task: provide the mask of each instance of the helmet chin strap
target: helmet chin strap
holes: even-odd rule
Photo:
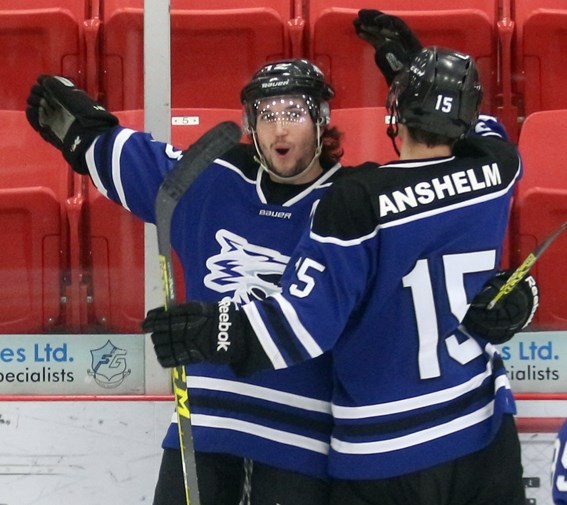
[[[313,157],[309,164],[300,172],[294,175],[288,176],[282,176],[276,173],[273,169],[269,168],[267,163],[260,149],[257,139],[255,129],[251,130],[253,140],[257,154],[254,158],[259,164],[262,169],[269,174],[269,175],[274,181],[287,184],[292,183],[309,172],[314,167],[315,163],[320,156],[322,151],[321,132],[321,125],[319,121],[315,124],[317,132],[317,146]]]

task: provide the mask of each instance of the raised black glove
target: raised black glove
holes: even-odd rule
[[[79,89],[68,79],[58,76],[41,75],[32,87],[27,100],[26,116],[31,126],[47,141],[60,150],[67,161],[77,172],[84,174],[88,173],[84,160],[84,154],[94,139],[103,132],[119,124],[118,119],[103,107],[92,99],[83,91]]]
[[[163,307],[150,310],[142,324],[143,332],[150,333],[158,361],[162,366],[166,368],[206,361],[219,364],[236,364],[246,355],[247,349],[243,334],[246,318],[242,311],[237,311],[230,301],[224,300],[217,303],[192,302],[173,306],[167,310]]]
[[[377,10],[369,9],[361,9],[353,23],[358,36],[372,45],[375,50],[375,61],[390,86],[396,74],[403,68],[408,65],[414,55],[422,49],[422,45],[416,35],[401,18],[383,13]]]
[[[531,276],[527,276],[507,295],[500,299],[493,309],[488,310],[487,305],[493,299],[512,273],[511,271],[500,272],[486,283],[482,290],[473,300],[470,307],[465,316],[463,323],[466,328],[483,337],[493,344],[501,344],[506,342],[530,323],[537,309],[539,302],[538,288],[535,279]]]

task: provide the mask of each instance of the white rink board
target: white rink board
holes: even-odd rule
[[[173,401],[133,401],[125,400],[105,401],[0,401],[0,505],[61,505],[140,504],[151,505],[161,457],[161,441],[173,413]],[[549,474],[554,435],[550,433],[521,433],[524,476],[539,479],[538,486],[526,490],[530,503],[538,505],[551,505]],[[567,401],[518,401],[518,415],[530,417],[540,415],[567,417]]]
[[[161,457],[161,442],[173,413],[173,401],[12,401],[0,402],[0,505],[55,505],[146,504],[151,505]]]

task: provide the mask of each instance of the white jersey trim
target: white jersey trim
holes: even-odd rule
[[[187,377],[188,386],[192,389],[205,389],[220,392],[232,393],[267,401],[309,411],[331,414],[331,404],[321,400],[260,386],[238,382],[226,379],[220,379],[202,376],[196,376],[188,374]]]
[[[270,333],[264,324],[262,319],[254,303],[250,303],[242,306],[242,310],[245,312],[252,327],[264,351],[272,364],[273,368],[277,370],[278,369],[286,368],[287,365],[277,346],[271,337]]]
[[[486,370],[465,382],[456,386],[435,392],[414,397],[385,403],[355,407],[342,406],[333,404],[332,407],[333,416],[338,419],[360,419],[384,416],[406,412],[454,400],[480,387],[486,378],[492,376],[492,367],[490,362],[487,361]]]
[[[280,307],[282,314],[291,327],[295,335],[312,359],[313,358],[322,355],[323,351],[314,338],[301,323],[293,306],[281,293],[278,293],[270,296],[276,301]]]
[[[224,167],[236,173],[245,181],[250,184],[254,184],[254,180],[247,178],[238,167],[222,159],[218,158],[214,160],[214,163]]]
[[[275,429],[249,422],[236,419],[192,413],[191,418],[192,425],[207,428],[213,428],[230,430],[244,433],[269,440],[269,441],[289,445],[300,448],[327,455],[329,451],[329,444],[312,438]]]
[[[331,446],[336,452],[347,454],[378,454],[395,451],[420,445],[455,433],[480,423],[493,415],[494,407],[493,401],[483,407],[471,413],[453,420],[441,425],[436,426],[406,435],[386,440],[370,442],[355,443],[342,441],[335,438],[331,438]]]
[[[122,183],[120,169],[120,159],[124,145],[135,132],[133,129],[124,128],[115,137],[112,149],[111,162],[111,176],[120,204],[130,212],[130,209],[127,203],[123,185]],[[106,196],[108,196],[108,189],[104,187],[98,175],[96,164],[94,157],[94,150],[95,140],[87,152],[86,159],[89,172],[97,189]]]
[[[103,185],[98,174],[94,157],[95,146],[99,139],[99,137],[97,137],[90,146],[86,152],[85,159],[89,173],[94,185],[101,194],[108,198],[107,190]]]
[[[130,209],[127,203],[123,185],[122,182],[120,168],[121,170],[120,159],[123,148],[128,139],[135,133],[134,130],[128,129],[123,129],[116,137],[113,145],[112,154],[112,179],[121,205],[130,211]]]
[[[345,240],[330,236],[322,236],[310,230],[310,237],[315,241],[322,243],[330,243],[345,247],[356,246],[367,240],[374,238],[378,233],[380,229],[384,229],[401,225],[433,216],[453,211],[454,209],[464,208],[495,199],[509,192],[516,182],[521,172],[521,160],[520,162],[515,177],[510,181],[509,185],[499,191],[461,202],[417,213],[417,214],[403,218],[393,220],[389,222],[379,224],[375,230],[364,236],[353,239]]]

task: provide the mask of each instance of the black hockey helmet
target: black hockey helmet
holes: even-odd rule
[[[474,59],[468,55],[438,47],[429,47],[421,50],[414,58],[409,67],[399,72],[391,85],[386,104],[389,112],[399,123],[425,131],[455,139],[463,136],[477,119],[483,94],[478,72]]]
[[[249,82],[241,91],[241,102],[245,108],[244,123],[245,130],[254,129],[256,125],[256,106],[258,101],[271,97],[294,95],[302,96],[307,104],[311,118],[317,124],[328,124],[330,117],[330,112],[328,102],[334,95],[334,91],[319,68],[305,59],[287,59],[271,62],[264,65],[254,74]]]

